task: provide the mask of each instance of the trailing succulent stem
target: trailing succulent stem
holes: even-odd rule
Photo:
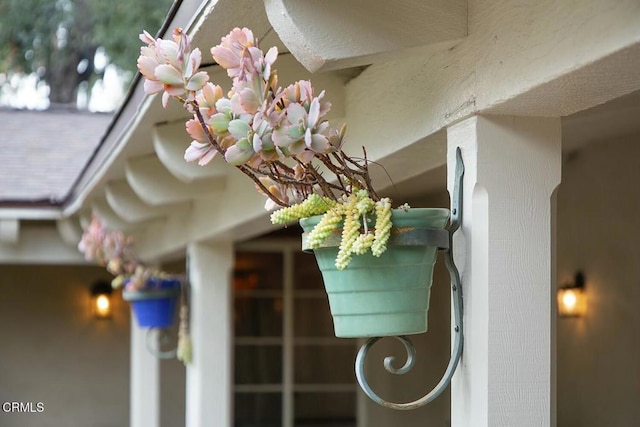
[[[387,247],[386,245],[390,236],[392,226],[391,217],[391,202],[387,197],[377,202],[375,207],[376,215],[375,233],[373,242],[371,247],[371,251],[374,256],[378,257],[385,251]]]
[[[321,219],[307,235],[307,246],[311,249],[317,249],[333,233],[341,231],[341,241],[335,264],[337,269],[342,270],[346,268],[354,255],[362,255],[370,251],[374,256],[379,257],[385,250],[391,231],[391,202],[387,197],[376,202],[368,194],[366,190],[361,190],[338,202],[325,200],[314,194],[310,195],[307,199],[299,204],[276,211],[271,216],[272,222],[281,224],[316,215],[322,215]],[[375,226],[371,227],[373,218],[375,218]]]
[[[271,222],[274,224],[284,224],[304,218],[325,213],[331,208],[336,205],[336,202],[326,197],[322,197],[317,194],[312,193],[303,201],[294,205],[282,208],[276,211],[271,214]]]

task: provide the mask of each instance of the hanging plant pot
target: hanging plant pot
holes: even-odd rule
[[[140,327],[157,328],[165,328],[170,326],[174,323],[177,303],[181,290],[181,282],[176,279],[168,279],[152,278],[147,280],[145,288],[131,291],[123,290],[123,298],[131,303],[134,314]]]
[[[335,265],[342,229],[338,229],[318,248],[313,250],[322,274],[333,318],[335,335],[344,338],[393,336],[423,333],[427,331],[427,316],[432,278],[438,247],[433,244],[435,238],[443,237],[433,230],[444,230],[449,217],[449,209],[412,208],[407,210],[397,209],[392,212],[393,226],[387,249],[380,257],[375,257],[370,253],[354,256],[346,269],[338,270]],[[309,250],[306,244],[306,236],[320,220],[321,215],[300,220],[303,231],[303,250]]]

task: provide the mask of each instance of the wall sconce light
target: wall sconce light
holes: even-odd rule
[[[111,317],[112,309],[111,302],[112,286],[106,281],[98,280],[90,288],[91,296],[92,314],[97,318],[102,319]]]
[[[582,317],[586,312],[585,278],[583,272],[577,272],[575,278],[574,283],[563,284],[558,290],[557,296],[558,308],[558,314],[562,317]]]

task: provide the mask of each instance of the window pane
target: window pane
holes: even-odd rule
[[[257,252],[239,252],[236,254],[234,278],[234,289],[238,292],[244,292],[254,290],[274,290],[283,288],[283,257],[282,253]]]
[[[354,362],[356,353],[355,344],[354,345],[322,346],[311,345],[295,346],[295,382],[298,384],[326,384],[330,383],[339,384],[344,384],[355,383]]]
[[[235,347],[235,384],[280,384],[282,381],[282,346],[277,346],[239,345]]]
[[[294,309],[294,335],[297,337],[319,337],[334,336],[333,321],[329,309],[328,301],[326,297],[320,298],[296,298]]]
[[[281,427],[282,421],[282,410],[281,395],[278,393],[235,393],[235,397],[234,408],[235,416],[234,427]]]
[[[297,251],[294,256],[294,286],[296,289],[313,290],[324,290],[321,273],[317,264],[315,256],[312,254]]]
[[[356,396],[355,392],[343,393],[296,393],[295,398],[295,427],[356,427]]]
[[[255,337],[262,336],[282,336],[282,298],[265,298],[243,297],[241,298],[236,298],[234,302],[235,308],[234,319],[235,331],[235,335],[244,337],[249,336]]]

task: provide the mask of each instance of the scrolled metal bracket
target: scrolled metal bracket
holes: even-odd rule
[[[164,328],[156,329],[158,328],[149,328],[146,332],[145,342],[147,350],[155,357],[162,360],[166,360],[175,358],[177,354],[177,344],[174,348],[167,350],[161,350],[162,345],[166,345],[170,340],[170,335],[168,329]],[[158,336],[155,335],[155,331],[158,331]],[[155,345],[150,341],[156,341]]]
[[[439,249],[443,250],[445,255],[445,263],[450,276],[454,310],[454,324],[453,329],[455,333],[454,343],[449,363],[444,374],[439,382],[428,394],[414,401],[405,403],[393,403],[380,398],[370,387],[365,377],[364,370],[365,360],[370,349],[381,337],[370,338],[361,348],[356,358],[355,367],[356,378],[361,388],[370,399],[382,406],[398,410],[409,410],[421,407],[429,403],[439,396],[448,387],[462,354],[464,341],[463,332],[463,307],[462,290],[459,273],[453,258],[453,234],[460,228],[462,217],[462,184],[464,172],[464,166],[460,148],[456,149],[456,163],[454,187],[451,210],[451,218],[448,230],[448,245],[439,244]],[[406,363],[400,368],[393,367],[394,357],[388,357],[384,359],[384,368],[392,374],[401,375],[410,371],[415,363],[415,348],[410,340],[405,336],[393,337],[403,344],[407,353]]]

